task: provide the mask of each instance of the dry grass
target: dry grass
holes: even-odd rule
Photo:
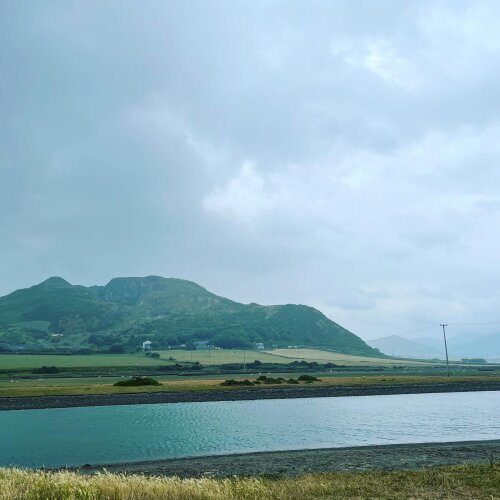
[[[58,499],[113,499],[142,500],[171,499],[180,500],[223,499],[227,500],[248,499],[262,500],[271,499],[352,499],[373,498],[396,499],[400,498],[425,499],[500,499],[500,466],[477,466],[463,466],[405,472],[384,472],[317,474],[293,478],[279,478],[181,479],[173,477],[149,477],[138,475],[126,476],[106,473],[89,476],[66,471],[60,472],[27,471],[16,469],[0,469],[0,500],[33,499],[47,500]]]
[[[364,356],[358,356],[330,351],[317,349],[299,348],[301,349],[275,349],[271,351],[265,351],[270,354],[287,359],[290,361],[297,360],[315,361],[320,363],[331,362],[348,366],[389,366],[398,364],[412,366],[429,366],[429,362],[413,360],[392,359],[368,357]]]
[[[172,378],[156,377],[162,384],[161,386],[116,387],[112,384],[123,378],[104,379],[86,378],[79,379],[75,378],[42,379],[38,380],[29,379],[16,381],[14,384],[7,380],[0,380],[0,397],[21,397],[34,396],[98,394],[109,394],[143,392],[159,392],[198,391],[221,390],[228,391],[241,389],[241,387],[224,387],[219,384],[227,377],[242,380],[246,378],[253,380],[258,376],[248,374],[235,376],[228,375],[220,376],[216,378],[209,375],[205,378],[185,377]],[[320,373],[321,382],[316,383],[309,387],[361,386],[382,385],[421,384],[483,382],[494,382],[500,380],[500,374],[482,375],[459,375],[450,377],[426,375],[398,375],[342,376]],[[288,383],[277,386],[269,386],[263,385],[244,389],[257,390],[268,387],[288,387]],[[276,377],[281,376],[296,378],[300,373],[272,374]],[[290,387],[298,387],[294,385]]]

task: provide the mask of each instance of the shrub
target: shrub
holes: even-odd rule
[[[298,377],[298,381],[309,382],[313,382],[320,381],[320,379],[310,375],[302,375]]]
[[[229,379],[230,380],[226,380],[219,385],[224,386],[251,386],[255,384],[256,383],[247,379],[243,380],[239,380]]]
[[[282,383],[284,379],[280,378],[275,378],[269,377],[262,381],[266,384],[280,384]]]
[[[299,381],[296,379],[291,378],[289,379],[288,379],[287,383],[290,384],[299,384]]]
[[[135,386],[159,386],[162,384],[156,380],[152,378],[146,377],[133,377],[132,379],[120,381],[112,385],[117,386],[122,386],[126,387]]]

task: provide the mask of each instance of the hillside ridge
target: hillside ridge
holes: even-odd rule
[[[207,341],[214,346],[230,348],[251,347],[260,342],[269,347],[294,345],[324,347],[352,354],[379,355],[378,351],[369,346],[357,336],[328,318],[320,311],[310,306],[299,304],[269,305],[244,304],[216,295],[195,282],[176,278],[165,278],[158,276],[120,277],[111,279],[106,285],[85,286],[72,284],[60,277],[52,277],[32,287],[18,290],[0,298],[0,350],[59,351],[130,351],[138,348],[145,339],[151,340],[156,348],[165,348]]]

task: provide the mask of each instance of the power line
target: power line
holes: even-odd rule
[[[500,323],[490,322],[492,323],[451,323],[448,325],[453,326],[500,326]]]

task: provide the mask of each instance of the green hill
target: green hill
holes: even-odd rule
[[[378,355],[377,351],[365,344],[360,338],[329,319],[316,309],[302,305],[263,306],[256,304],[241,304],[213,294],[195,283],[179,279],[150,276],[139,278],[114,278],[105,286],[85,287],[71,284],[59,277],[53,277],[33,287],[19,290],[0,298],[0,349],[19,351],[108,351],[134,350],[146,339],[153,341],[156,349],[199,341],[207,341],[219,347],[250,347],[256,342],[263,342],[267,347],[293,345],[324,347],[351,354]]]

